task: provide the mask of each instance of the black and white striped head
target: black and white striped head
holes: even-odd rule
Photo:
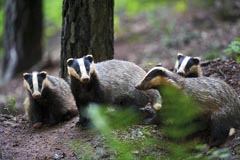
[[[91,76],[95,71],[93,56],[91,55],[87,55],[81,58],[71,58],[67,60],[67,64],[68,74],[71,76],[76,78],[77,79],[82,83],[88,83],[90,80]]]
[[[155,89],[157,89],[160,85],[164,85],[172,83],[171,82],[168,76],[168,72],[171,72],[165,68],[160,66],[156,66],[149,71],[148,72],[145,76],[135,87],[140,90]]]
[[[200,63],[200,57],[192,57],[181,54],[183,53],[178,53],[177,58],[177,60],[174,68],[174,72],[175,72],[180,75],[184,77],[198,77],[202,76],[202,73]]]
[[[41,96],[42,92],[44,89],[48,84],[47,77],[47,73],[44,71],[40,72],[25,73],[23,74],[24,82],[24,86],[32,96],[34,100],[35,99],[39,99]]]

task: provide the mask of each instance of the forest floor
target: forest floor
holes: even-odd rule
[[[222,54],[227,45],[235,38],[240,36],[240,20],[233,22],[219,20],[208,12],[199,10],[193,13],[190,12],[178,15],[170,15],[174,23],[168,21],[169,18],[163,17],[159,14],[159,23],[163,20],[165,23],[158,28],[153,28],[149,21],[144,18],[139,18],[126,22],[126,33],[115,40],[115,58],[128,60],[136,63],[147,69],[151,66],[160,62],[168,68],[173,68],[177,53],[180,52],[195,56],[201,56],[203,59],[216,53]],[[28,122],[23,120],[23,98],[27,95],[25,90],[22,85],[23,81],[21,75],[15,78],[3,86],[0,86],[0,109],[2,113],[0,116],[0,159],[7,160],[14,159],[18,160],[35,159],[64,159],[68,160],[75,159],[114,159],[108,150],[108,146],[103,144],[103,138],[97,131],[89,130],[83,130],[74,126],[78,119],[77,116],[69,121],[57,125],[53,127],[47,127],[37,130],[32,129],[28,127]],[[240,64],[232,60],[218,60],[214,59],[203,64],[203,72],[205,76],[217,77],[225,81],[233,87],[240,97]],[[59,67],[60,40],[59,36],[49,41],[47,51],[55,55],[52,61],[47,61],[47,63],[52,62],[58,62],[49,68],[43,68],[50,73],[57,76],[59,72]],[[230,149],[230,159],[240,159],[240,134],[238,130],[237,133],[226,142],[221,148],[226,147]],[[143,137],[145,133],[141,130],[143,126],[138,125],[128,130],[130,135],[136,138]],[[142,155],[146,155],[150,152],[155,152],[159,159],[164,155],[163,150],[156,147],[156,149],[147,151]],[[160,131],[153,125],[150,134],[161,138],[161,134],[156,134]],[[135,151],[136,157],[140,158],[141,153]],[[15,106],[17,109],[15,114],[15,109],[10,106]],[[174,26],[171,32],[167,31]],[[8,110],[3,108],[7,106]],[[6,114],[9,112],[14,114]]]

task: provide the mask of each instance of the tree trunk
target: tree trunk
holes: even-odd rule
[[[102,61],[108,59],[112,59],[114,51],[113,45],[114,41],[113,34],[113,14],[114,0],[63,0],[63,21],[62,26],[61,49],[61,71],[60,76],[66,78],[67,74],[66,59],[73,57],[81,57],[88,54],[93,54],[95,62]]]
[[[42,54],[42,16],[43,18],[42,11],[42,0],[5,0],[5,23],[4,30],[5,28],[4,35],[4,52],[2,76],[3,80],[6,81],[16,74],[28,69],[41,60]]]
[[[215,0],[215,5],[217,16],[223,20],[227,21],[231,21],[235,22],[235,21],[239,20],[240,16],[240,4],[239,0]]]

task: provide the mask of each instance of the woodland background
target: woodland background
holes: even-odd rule
[[[182,126],[193,117],[182,114],[187,112],[194,117],[194,111],[186,106],[193,106],[192,101],[178,93],[170,92],[166,100],[168,108],[165,112],[166,125],[160,126],[144,126],[135,124],[135,118],[131,112],[119,112],[114,116],[105,114],[104,110],[98,109],[106,106],[97,107],[92,104],[90,114],[97,127],[93,130],[82,130],[74,126],[78,118],[53,127],[36,130],[29,129],[27,122],[23,120],[23,101],[27,94],[22,85],[22,73],[27,71],[44,70],[51,74],[59,77],[61,65],[60,61],[61,49],[62,15],[63,1],[58,0],[52,1],[43,0],[31,1],[24,0],[38,8],[39,17],[42,21],[39,33],[30,29],[37,29],[40,25],[30,26],[29,31],[22,35],[33,37],[42,33],[40,46],[34,47],[30,43],[26,45],[33,49],[27,57],[19,60],[19,68],[30,62],[29,66],[18,72],[5,76],[4,66],[7,62],[4,56],[8,56],[10,61],[14,60],[10,55],[9,47],[6,42],[12,39],[3,35],[12,29],[4,27],[6,23],[6,4],[10,4],[11,8],[16,0],[0,1],[0,93],[0,159],[240,159],[240,132],[229,138],[228,142],[219,148],[207,150],[206,143],[198,139],[186,142],[181,139],[188,134],[188,129]],[[114,58],[126,60],[136,63],[147,70],[159,63],[172,70],[178,52],[193,56],[200,56],[204,62],[203,70],[205,75],[220,78],[227,82],[240,94],[240,2],[236,0],[210,0],[204,1],[198,0],[194,1],[186,0],[114,0]],[[179,96],[183,101],[177,100],[171,103],[171,97]],[[177,123],[168,125],[169,120]],[[41,9],[37,4],[41,4]],[[99,121],[104,123],[98,124]]]

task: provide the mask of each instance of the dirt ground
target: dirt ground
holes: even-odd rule
[[[173,68],[177,52],[182,52],[189,55],[205,57],[209,53],[216,51],[223,53],[223,49],[236,37],[240,37],[240,20],[233,22],[220,21],[204,11],[198,11],[193,14],[189,13],[182,15],[174,16],[174,28],[172,32],[167,34],[163,27],[158,30],[154,29],[145,19],[136,19],[126,23],[129,27],[125,34],[116,39],[115,44],[115,58],[128,60],[136,63],[147,69],[150,65],[155,64],[160,62],[168,68]],[[3,86],[0,86],[0,109],[2,113],[8,113],[8,110],[3,109],[3,106],[7,104],[11,106],[11,97],[15,98],[17,111],[16,115],[0,114],[0,159],[7,160],[15,159],[18,160],[35,159],[39,160],[44,159],[64,159],[68,160],[75,159],[85,159],[89,156],[93,159],[114,159],[104,148],[98,134],[94,131],[78,129],[74,126],[78,119],[77,116],[71,120],[53,127],[45,127],[39,130],[34,130],[28,127],[28,123],[23,120],[23,107],[22,103],[26,93],[23,87],[21,74],[15,78]],[[211,61],[205,61],[202,64],[204,75],[219,78],[225,81],[233,87],[240,96],[240,64],[232,60],[222,60],[216,59]],[[226,142],[222,147],[228,147],[231,151],[231,159],[240,159],[240,134],[238,130],[237,133]],[[47,48],[47,51],[59,55],[60,36],[52,41]],[[45,68],[50,74],[58,76],[58,63],[55,67]],[[157,12],[159,15],[159,21],[166,20],[160,16],[161,12]],[[87,150],[89,146],[93,152],[90,154]],[[78,145],[74,145],[76,140],[82,144]],[[57,57],[52,60],[59,62]]]

